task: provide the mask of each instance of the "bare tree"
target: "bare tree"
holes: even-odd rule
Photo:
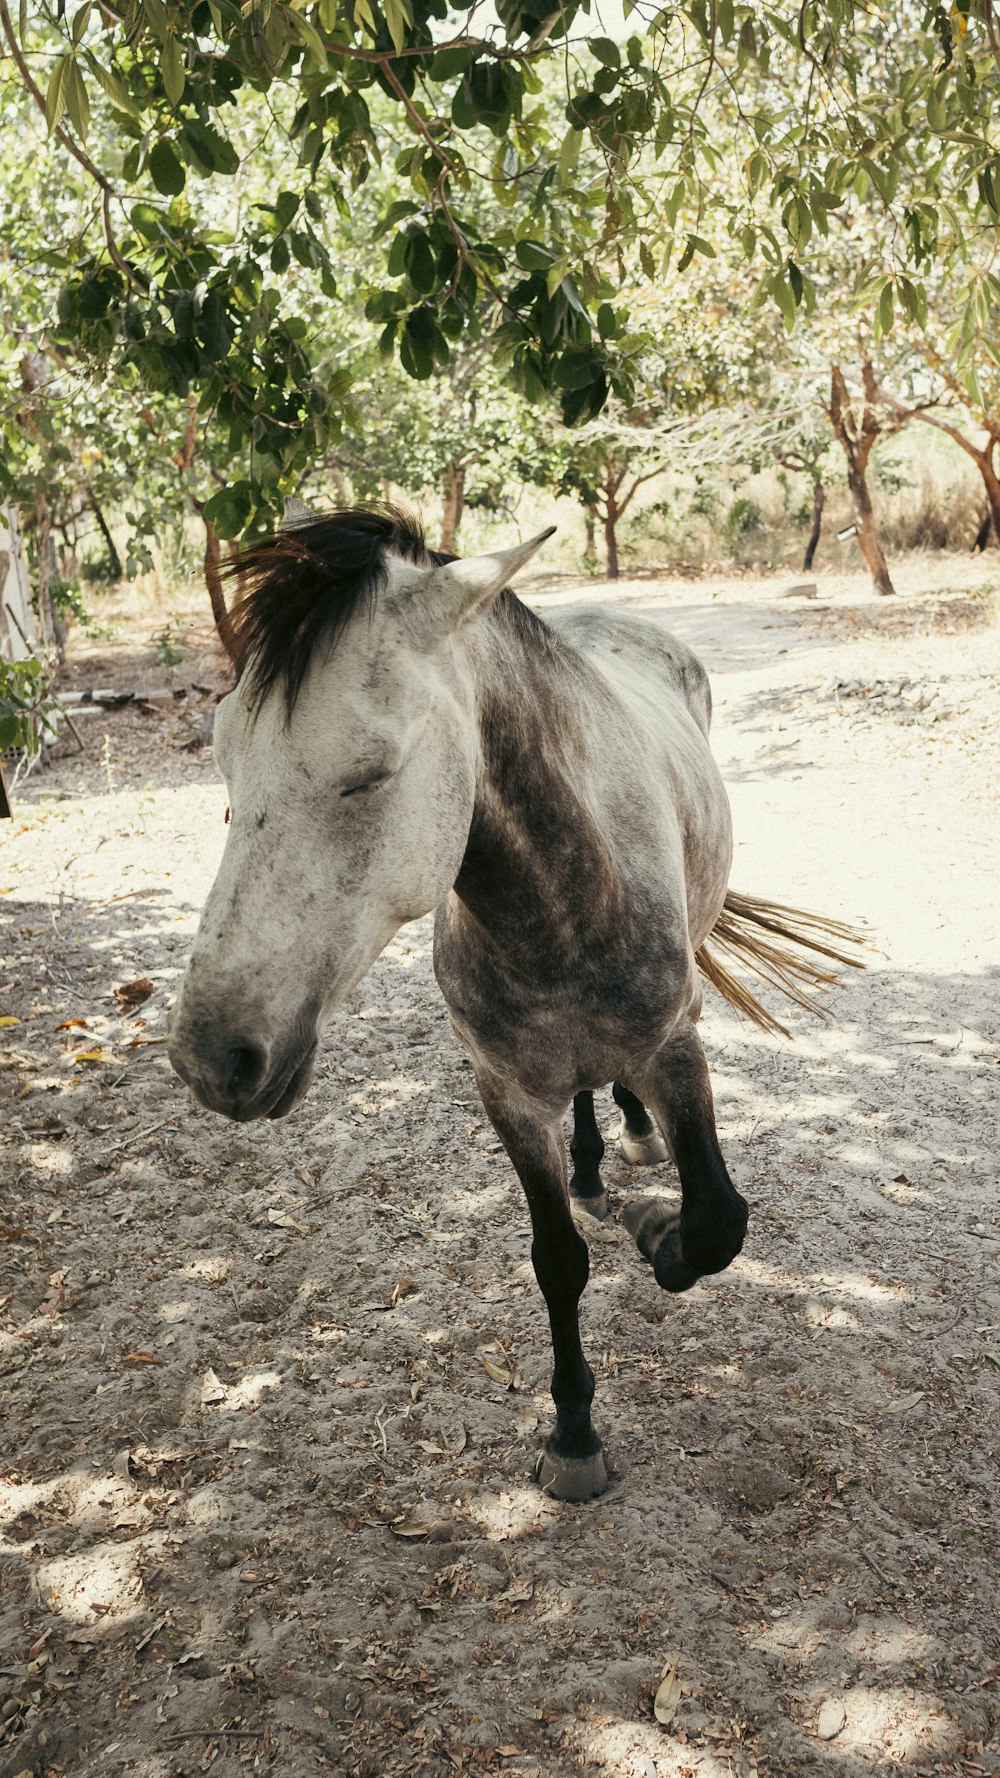
[[[895,591],[879,534],[867,478],[868,463],[874,446],[881,440],[897,432],[910,416],[894,412],[891,419],[886,418],[887,405],[881,396],[870,359],[864,354],[861,359],[862,397],[858,403],[850,395],[842,368],[836,361],[831,366],[831,379],[827,413],[834,435],[845,453],[848,484],[854,511],[858,543],[879,595],[893,595]]]

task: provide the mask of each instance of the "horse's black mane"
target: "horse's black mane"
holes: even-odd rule
[[[352,617],[362,610],[370,611],[387,575],[387,556],[396,555],[419,566],[440,566],[456,558],[428,549],[419,520],[402,509],[387,504],[342,509],[279,532],[248,546],[229,571],[239,584],[241,596],[231,612],[237,648],[237,674],[247,685],[252,706],[256,708],[277,685],[282,684],[290,715],[317,648],[333,648]],[[506,588],[493,607],[497,617],[523,633],[546,626]]]

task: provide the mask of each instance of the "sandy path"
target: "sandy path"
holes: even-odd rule
[[[0,844],[0,1014],[22,1022],[0,1028],[0,1774],[318,1774],[577,1773],[612,1778],[791,1778],[871,1772],[997,1773],[996,1469],[1000,1358],[1000,1216],[997,1209],[997,827],[1000,639],[962,564],[932,568],[890,610],[847,578],[821,584],[826,611],[779,599],[769,583],[630,583],[615,590],[695,642],[714,675],[717,750],[733,792],[740,886],[870,921],[880,954],[836,996],[829,1027],[793,1016],[793,1046],[748,1033],[715,1001],[705,1011],[723,1146],[753,1208],[748,1251],[728,1274],[678,1300],[664,1299],[616,1224],[594,1245],[584,1324],[614,1485],[587,1509],[546,1501],[527,1478],[548,1418],[549,1345],[519,1196],[450,1034],[430,974],[428,921],[402,932],[330,1035],[316,1088],[289,1124],[237,1130],[193,1108],[166,1067],[161,1038],[169,996],[225,834],[210,757],[179,753],[180,719],[125,713],[89,724],[89,752],[31,781]],[[604,1173],[614,1195],[670,1188],[669,1169],[630,1174],[610,1148]],[[683,1692],[672,1724],[654,1721],[651,1696],[672,1664]],[[145,1005],[123,1013],[112,987],[143,974],[155,984]]]

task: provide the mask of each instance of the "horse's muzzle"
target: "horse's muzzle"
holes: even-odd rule
[[[249,1038],[195,1051],[179,1033],[171,1035],[168,1054],[174,1069],[204,1107],[238,1122],[286,1116],[306,1093],[312,1080],[317,1048],[315,1038],[304,1052],[301,1047],[272,1058],[260,1042]]]

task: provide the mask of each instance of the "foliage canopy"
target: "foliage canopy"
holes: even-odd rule
[[[890,9],[858,0],[712,1],[629,8],[619,36],[603,35],[584,1],[504,0],[451,12],[442,0],[85,0],[71,9],[54,0],[12,14],[0,0],[0,29],[9,59],[92,202],[91,226],[45,249],[50,274],[59,277],[57,342],[127,387],[182,401],[193,396],[242,470],[212,495],[206,510],[224,536],[264,526],[284,489],[336,445],[351,414],[352,352],[330,357],[321,317],[343,298],[335,232],[363,215],[369,263],[363,314],[384,355],[421,383],[485,340],[494,366],[532,403],[556,395],[568,426],[593,420],[612,396],[628,408],[651,333],[629,305],[636,278],[674,283],[724,249],[753,270],[757,300],[773,301],[788,326],[818,299],[809,257],[863,203],[879,217],[878,248],[858,265],[855,297],[873,313],[877,333],[926,315],[928,278],[1000,219],[1000,158],[991,121],[1000,88],[1000,36],[991,0],[903,1]],[[1000,282],[987,265],[971,268],[962,289],[970,340],[1000,299]]]

